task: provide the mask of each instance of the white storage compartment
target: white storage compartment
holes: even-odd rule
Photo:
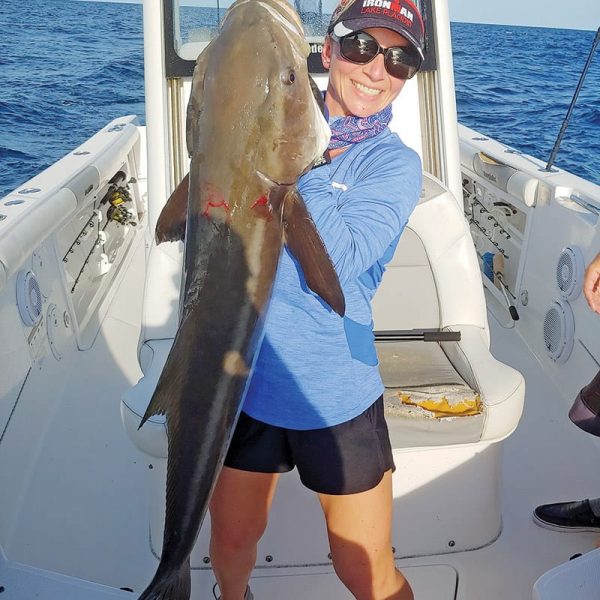
[[[544,574],[536,581],[533,591],[533,600],[597,600],[600,593],[600,549],[596,549],[568,562],[558,566]]]

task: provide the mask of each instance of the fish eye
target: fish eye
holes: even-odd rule
[[[287,85],[292,85],[295,81],[296,78],[295,73],[293,69],[289,69],[281,75],[281,79],[284,84]]]

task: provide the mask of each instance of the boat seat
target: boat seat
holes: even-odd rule
[[[378,342],[377,346],[386,399],[386,416],[394,448],[500,441],[516,428],[522,413],[525,387],[523,377],[519,372],[495,359],[490,352],[486,305],[475,249],[460,205],[438,180],[425,173],[422,196],[406,227],[373,301],[373,318],[376,332],[403,331],[421,329],[460,332],[461,341],[425,342]],[[403,400],[412,394],[442,400],[452,394],[455,398],[450,404],[460,404],[461,399],[478,406],[476,414],[467,410],[460,416],[440,414],[408,408]]]
[[[383,380],[386,387],[385,399],[387,419],[394,448],[430,446],[500,440],[510,434],[516,427],[522,411],[524,392],[523,378],[518,372],[494,359],[490,352],[485,302],[478,264],[466,222],[456,200],[437,180],[425,174],[423,195],[404,232],[373,302],[375,329],[379,331],[431,328],[462,333],[460,342],[377,342],[377,348]],[[138,447],[154,456],[166,457],[166,434],[164,416],[152,417],[147,425],[138,431],[139,422],[149,402],[176,332],[183,243],[167,243],[151,247],[148,260],[141,341],[139,353],[143,377],[138,384],[125,393],[121,409],[126,430]],[[446,399],[458,394],[477,403],[478,409],[475,414],[441,416],[407,404],[415,396],[422,398],[425,393],[429,398]]]
[[[438,343],[420,342],[381,342],[376,345],[383,379],[386,389],[384,396],[385,411],[389,426],[393,448],[473,442],[480,440],[484,417],[484,412],[468,417],[436,417],[419,408],[403,404],[399,396],[418,390],[427,389],[431,395],[441,392],[461,394],[468,399],[479,396],[460,376],[445,356]],[[172,339],[148,340],[143,346],[140,361],[144,376],[137,385],[127,391],[122,400],[123,421],[129,435],[143,451],[152,456],[166,458],[167,454],[166,418],[161,415],[152,416],[139,432],[138,427],[157,382],[173,342]]]

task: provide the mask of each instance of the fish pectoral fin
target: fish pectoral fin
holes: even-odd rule
[[[167,201],[158,218],[155,232],[155,236],[157,244],[167,241],[175,241],[184,240],[186,227],[189,184],[189,173],[182,180]]]
[[[285,243],[301,265],[308,287],[328,303],[333,310],[341,316],[345,314],[345,298],[336,271],[326,248],[301,196],[295,187],[286,193],[283,208],[283,219],[285,231]]]

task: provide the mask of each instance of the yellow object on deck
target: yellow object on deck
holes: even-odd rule
[[[481,399],[479,395],[457,401],[450,402],[446,396],[436,397],[423,397],[423,394],[410,394],[399,392],[399,397],[403,405],[415,406],[427,411],[437,418],[445,417],[472,416],[481,413],[482,409]]]

